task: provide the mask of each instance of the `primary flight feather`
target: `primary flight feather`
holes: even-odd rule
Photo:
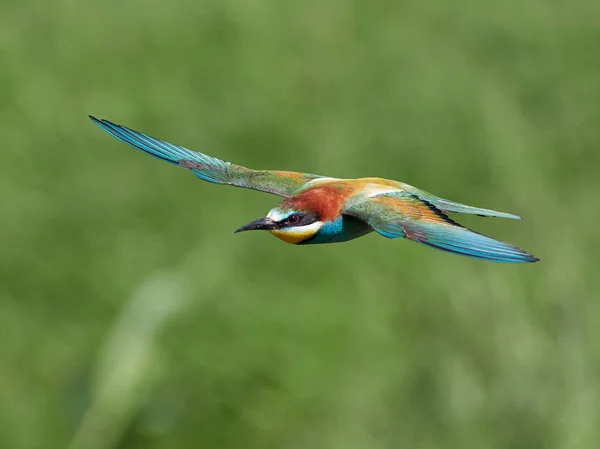
[[[486,216],[521,219],[515,215],[466,205],[443,199],[402,182],[378,178],[342,179],[288,171],[254,170],[172,144],[108,121],[90,117],[93,122],[118,140],[154,157],[189,170],[200,179],[213,183],[231,185],[271,193],[285,198],[264,217],[239,228],[235,232],[254,230],[266,230],[285,242],[296,244],[310,244],[342,242],[357,238],[373,231],[387,238],[404,238],[452,253],[489,261],[518,263],[539,261],[539,259],[517,247],[483,235],[468,229],[450,219],[447,213],[462,213]]]

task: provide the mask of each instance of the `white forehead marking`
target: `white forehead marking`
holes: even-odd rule
[[[282,213],[279,209],[274,208],[266,215],[268,216],[266,217],[278,222],[286,218],[290,215],[290,212],[288,212]]]

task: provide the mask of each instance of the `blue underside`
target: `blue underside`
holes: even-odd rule
[[[326,222],[316,235],[298,244],[318,244],[343,242],[357,238],[366,234],[372,231],[372,228],[364,222],[353,217],[344,215],[334,221]]]

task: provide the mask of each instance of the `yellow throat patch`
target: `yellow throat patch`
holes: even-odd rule
[[[271,234],[275,236],[281,240],[288,243],[295,244],[299,243],[313,236],[315,233],[314,229],[290,228],[286,229],[282,229],[270,230]],[[308,226],[305,228],[309,228]]]

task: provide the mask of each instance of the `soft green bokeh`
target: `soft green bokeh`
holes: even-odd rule
[[[2,0],[0,7],[0,208],[0,447],[8,449],[84,448],[429,449],[591,449],[600,445],[600,277],[598,268],[600,203],[600,3],[591,0],[553,1],[288,1],[278,0],[144,1]],[[459,202],[523,215],[523,221],[463,217],[462,223],[517,245],[542,258],[538,264],[504,265],[466,259],[405,241],[391,241],[373,234],[345,244],[295,247],[260,232],[232,235],[233,229],[266,213],[279,200],[274,196],[204,183],[180,169],[134,151],[95,127],[87,113],[253,168],[289,169],[340,177],[378,176],[401,180]]]

